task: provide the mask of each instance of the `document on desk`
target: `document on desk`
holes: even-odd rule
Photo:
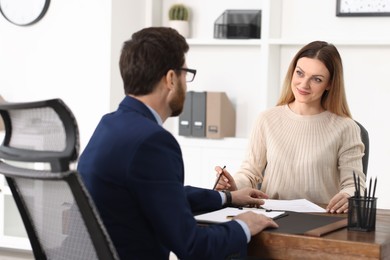
[[[304,199],[285,200],[265,199],[264,200],[265,204],[262,205],[262,208],[269,210],[276,210],[289,211],[298,212],[317,213],[324,213],[327,211],[326,210],[313,203],[308,200]]]
[[[248,211],[251,211],[258,214],[262,214],[268,217],[275,219],[281,217],[285,215],[285,212],[281,211],[272,211],[268,212],[264,209],[252,208],[245,208],[247,207],[241,208],[227,207],[225,208],[207,213],[202,214],[195,216],[195,218],[198,222],[211,223],[220,223],[229,221],[237,215]]]

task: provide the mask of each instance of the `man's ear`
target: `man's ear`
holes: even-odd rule
[[[174,86],[176,82],[177,78],[176,74],[174,70],[169,70],[166,74],[165,80],[166,86],[170,89],[172,89]]]

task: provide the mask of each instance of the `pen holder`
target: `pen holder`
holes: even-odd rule
[[[376,220],[376,210],[377,198],[369,197],[371,198],[357,197],[349,197],[348,220],[348,230],[361,231],[370,231],[375,230]]]

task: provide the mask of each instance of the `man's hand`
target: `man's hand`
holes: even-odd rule
[[[217,177],[219,180],[217,184],[215,189],[218,190],[228,190],[233,191],[237,190],[237,187],[235,182],[233,178],[229,172],[225,169],[223,169],[219,166],[217,166],[216,165],[215,170],[217,173]],[[220,175],[221,174],[222,174],[220,178],[219,177]]]
[[[249,211],[238,215],[233,219],[239,219],[243,221],[247,224],[251,234],[251,236],[255,235],[259,233],[263,230],[268,227],[277,228],[278,224],[274,222],[275,221],[270,218],[266,217],[266,216],[261,214],[257,214]]]
[[[259,207],[259,206],[264,204],[264,203],[263,199],[267,199],[268,197],[267,195],[259,190],[251,188],[244,188],[239,190],[233,191],[231,192],[232,198],[232,204],[236,205],[237,206],[242,206]]]
[[[341,192],[337,194],[330,200],[330,201],[326,209],[328,213],[347,213],[348,211],[348,198],[350,197],[347,193]]]

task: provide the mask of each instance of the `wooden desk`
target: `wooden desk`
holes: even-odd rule
[[[390,259],[390,210],[385,210],[377,209],[376,231],[370,232],[348,231],[347,228],[344,228],[321,237],[312,237],[308,236],[287,234],[264,231],[253,237],[248,247],[248,255],[269,259],[314,259],[319,260],[334,259],[339,260],[362,259]]]

